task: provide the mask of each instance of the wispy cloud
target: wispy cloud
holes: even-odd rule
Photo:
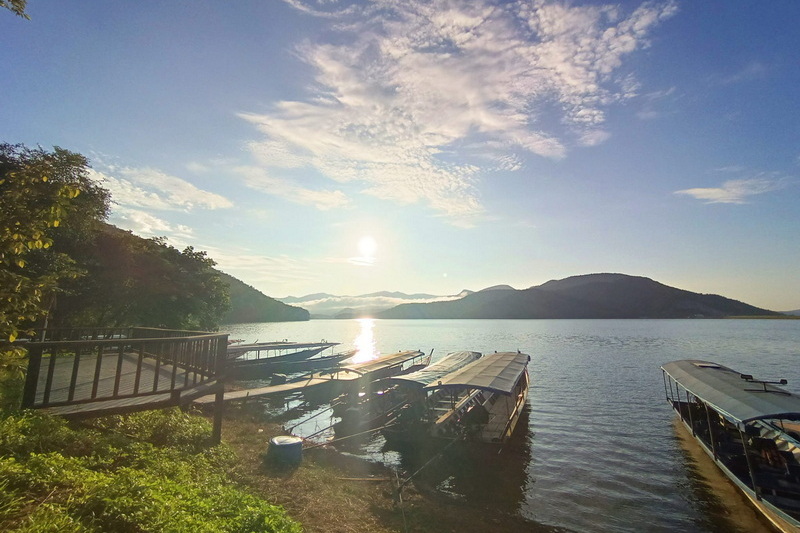
[[[359,185],[361,193],[404,204],[422,202],[452,220],[465,223],[484,211],[479,198],[479,180],[498,165],[485,165],[485,148],[491,145],[503,169],[520,168],[519,152],[557,159],[565,156],[569,145],[591,146],[604,142],[610,134],[603,128],[606,107],[635,95],[636,81],[629,73],[620,73],[624,56],[648,45],[647,36],[656,24],[676,12],[674,2],[646,3],[625,17],[617,6],[573,6],[564,2],[505,2],[436,0],[429,2],[377,0],[364,6],[294,0],[286,2],[300,11],[333,20],[337,42],[306,42],[296,50],[299,57],[314,68],[317,76],[306,100],[279,102],[269,114],[241,113],[240,117],[256,126],[265,138],[249,148],[266,168],[311,169],[332,180]],[[275,194],[287,193],[273,181],[268,188]],[[469,147],[483,146],[477,153]]]
[[[201,248],[207,251],[209,256],[213,258],[220,270],[248,283],[264,293],[271,296],[277,293],[283,292],[285,287],[290,287],[299,284],[304,285],[318,277],[320,270],[320,262],[295,258],[284,255],[268,256],[256,250],[241,248],[221,248],[213,246],[202,246]]]
[[[167,237],[170,244],[182,249],[194,240],[194,234],[190,227],[178,224],[174,224],[141,210],[118,206],[112,213],[110,219],[118,226],[145,238],[154,237]]]
[[[737,72],[721,79],[721,83],[726,84],[735,84],[764,78],[768,72],[768,68],[763,64],[759,62],[751,62],[743,67]]]
[[[772,175],[761,175],[761,176],[745,179],[727,180],[720,187],[704,188],[694,188],[676,191],[675,194],[687,195],[707,203],[718,203],[741,204],[747,203],[750,197],[781,189],[786,185],[786,179]]]
[[[220,209],[233,207],[232,201],[220,195],[202,190],[182,179],[151,168],[109,167],[102,171],[90,170],[91,177],[111,192],[113,201],[121,206],[162,210]]]
[[[264,168],[252,166],[241,166],[233,170],[244,177],[246,185],[251,188],[269,194],[282,197],[287,200],[302,205],[311,205],[321,210],[326,210],[345,207],[349,204],[349,200],[342,191],[331,191],[317,190],[301,187],[288,179],[283,179],[272,176]]]

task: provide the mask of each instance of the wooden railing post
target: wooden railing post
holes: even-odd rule
[[[216,338],[210,351],[213,355],[214,372],[217,383],[217,390],[215,396],[214,415],[211,444],[216,445],[221,444],[222,426],[224,411],[224,395],[226,367],[227,353],[227,335]]]
[[[37,385],[41,366],[42,350],[42,346],[28,347],[28,366],[22,399],[22,408],[32,408],[35,402]]]

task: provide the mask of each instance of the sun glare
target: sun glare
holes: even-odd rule
[[[375,254],[377,250],[377,244],[374,238],[370,236],[364,236],[359,240],[358,245],[358,250],[361,256],[365,258],[374,258]]]
[[[357,244],[358,256],[350,258],[349,261],[352,264],[362,266],[371,266],[375,264],[375,254],[377,250],[377,242],[372,236],[362,236]]]

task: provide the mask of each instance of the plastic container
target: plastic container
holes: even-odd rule
[[[302,446],[303,442],[300,437],[292,436],[278,436],[271,439],[266,457],[267,461],[277,464],[286,465],[299,465],[302,460]]]

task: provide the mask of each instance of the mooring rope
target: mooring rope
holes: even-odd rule
[[[323,443],[320,443],[309,446],[303,449],[311,449],[337,443],[354,437],[363,435],[375,432],[380,431],[388,427],[395,425],[394,420],[388,424],[375,428],[361,432],[330,440]],[[304,439],[308,439],[333,427],[335,424],[306,437]]]
[[[424,469],[442,456],[446,450],[457,442],[461,442],[461,439],[454,439],[443,448],[434,456],[430,459],[417,470],[402,482],[400,489],[404,486],[409,482],[418,474]]]

